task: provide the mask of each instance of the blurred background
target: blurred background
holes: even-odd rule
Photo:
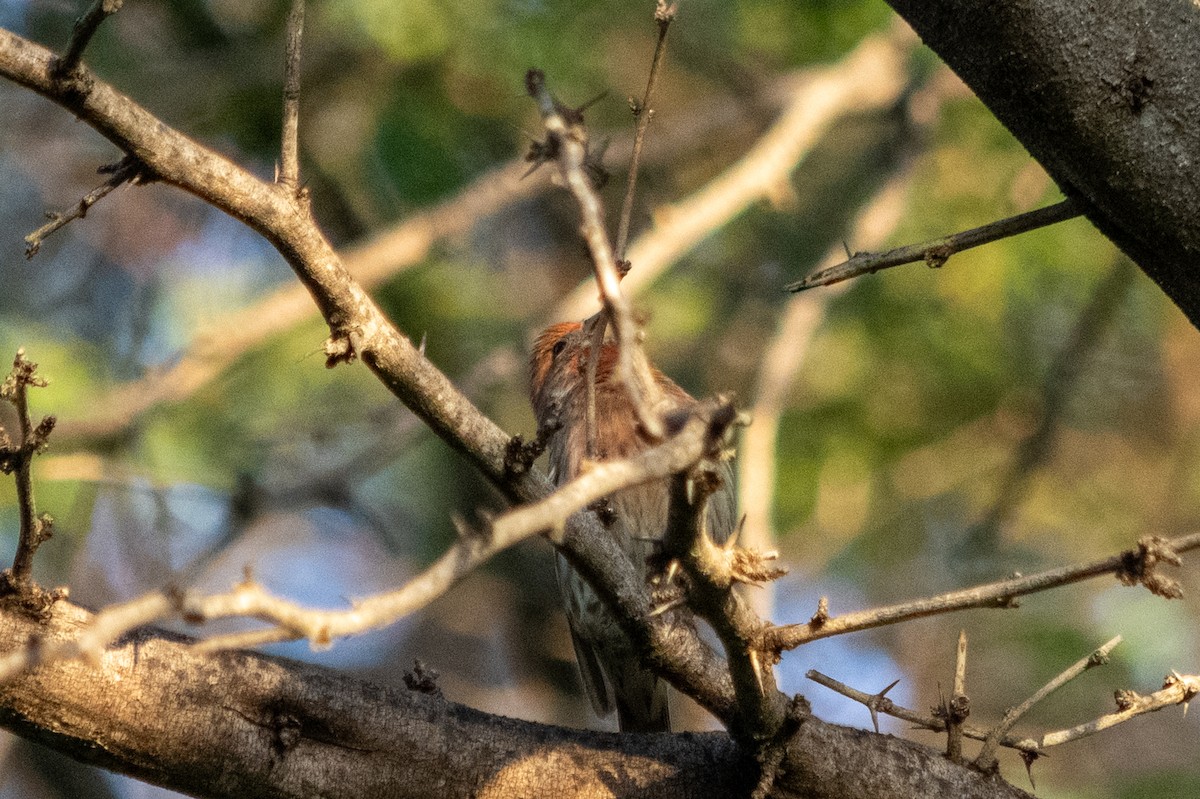
[[[756,419],[739,446],[739,487],[751,542],[779,548],[791,574],[751,598],[777,622],[807,621],[824,595],[834,615],[1112,554],[1146,536],[1194,532],[1200,510],[1200,335],[1152,284],[1083,219],[958,254],[940,271],[916,264],[793,298],[782,287],[849,250],[905,245],[1060,200],[1056,187],[979,102],[903,29],[882,0],[686,0],[671,31],[633,221],[630,280],[654,362],[696,396],[731,390]],[[95,607],[162,585],[186,568],[199,589],[224,590],[249,566],[271,590],[327,608],[404,583],[453,541],[452,516],[500,508],[498,496],[458,457],[414,420],[360,364],[326,371],[320,349],[327,332],[281,258],[257,234],[170,186],[122,187],[25,259],[23,237],[104,180],[95,170],[123,155],[68,113],[28,92],[0,82],[0,357],[23,345],[52,385],[33,394],[34,414],[56,413],[61,426],[34,468],[39,509],[57,517],[56,535],[38,554],[36,577]],[[611,178],[603,193],[615,228],[633,127],[627,97],[643,93],[656,33],[651,2],[339,0],[308,5],[301,126],[302,177],[324,229],[396,323],[506,431],[534,434],[526,392],[527,342],[543,324],[590,313],[589,265],[571,198],[518,162],[540,124],[521,86],[526,68],[540,66],[564,103],[583,105]],[[1017,729],[1034,736],[1112,711],[1114,689],[1156,690],[1169,670],[1200,671],[1196,568],[1175,569],[1188,597],[1171,603],[1107,578],[1023,599],[1020,610],[977,610],[819,642],[785,655],[778,674],[783,690],[806,693],[823,719],[869,728],[868,711],[803,679],[811,667],[871,693],[900,678],[890,698],[924,712],[951,688],[957,631],[968,631],[971,722],[986,727],[1060,671],[1118,633],[1126,638],[1107,667],[1090,671],[1037,708]],[[502,554],[419,615],[316,654],[303,644],[272,648],[398,687],[416,659],[435,671],[448,698],[491,712],[562,724],[599,726],[579,692],[547,543],[535,540]],[[129,4],[102,27],[85,57],[98,74],[172,125],[268,179],[278,154],[284,2],[168,0]],[[1033,767],[1039,797],[1121,799],[1200,796],[1197,719],[1175,707],[1059,749]],[[169,792],[77,765],[0,731],[0,797],[159,797]],[[83,0],[3,0],[0,25],[60,50]],[[0,557],[11,558],[18,528],[12,480],[0,480]],[[1010,752],[1000,760],[1005,777],[1028,788],[1023,762]],[[939,738],[884,719],[883,729],[941,747]],[[712,721],[681,704],[675,717],[701,729]]]

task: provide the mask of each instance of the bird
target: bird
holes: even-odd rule
[[[530,362],[530,393],[541,439],[546,445],[551,482],[559,486],[579,475],[588,462],[627,458],[655,444],[640,425],[628,388],[616,376],[618,345],[606,341],[601,347],[595,378],[595,420],[594,451],[589,454],[586,425],[588,355],[591,347],[589,330],[582,322],[563,322],[546,327],[535,339]],[[595,713],[603,719],[616,709],[619,729],[624,732],[663,732],[671,730],[666,683],[642,665],[632,644],[592,588],[559,553],[555,567],[584,691]],[[609,496],[601,520],[644,581],[650,577],[649,559],[659,553],[667,522],[670,478],[626,489]],[[723,543],[733,531],[735,507],[731,465],[726,460],[716,466],[722,483],[708,501],[707,528],[715,543]],[[651,368],[648,373],[657,385],[659,399],[652,411],[665,420],[668,431],[682,424],[697,401],[659,370]]]

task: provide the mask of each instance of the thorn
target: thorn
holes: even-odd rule
[[[666,573],[665,582],[668,586],[673,582],[674,578],[679,574],[682,567],[680,562],[678,559],[674,559],[668,563]]]
[[[663,603],[651,609],[649,616],[652,618],[656,617],[673,609],[682,605],[684,600],[681,598],[676,598]]]
[[[816,611],[808,622],[814,627],[819,627],[825,624],[829,618],[829,610],[828,612],[829,602],[827,596],[821,596],[818,602],[818,606]]]
[[[421,356],[425,356],[427,340],[427,331],[423,331],[421,340],[419,344],[418,351]]]
[[[1032,764],[1040,757],[1039,752],[1027,750],[1022,750],[1021,755],[1026,767],[1028,777],[1032,788],[1036,791],[1036,784],[1032,774]]]
[[[751,649],[749,652],[749,660],[755,675],[760,696],[764,693],[764,681],[762,671],[762,667],[760,655],[757,650]]]
[[[886,694],[900,682],[900,679],[897,679],[879,692],[871,697],[866,704],[871,716],[874,731],[878,734],[880,731],[878,717],[878,709],[886,697]]]

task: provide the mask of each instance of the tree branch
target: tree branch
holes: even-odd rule
[[[988,243],[1077,217],[1083,213],[1070,198],[1058,203],[957,233],[916,244],[899,247],[881,253],[869,252],[856,252],[849,260],[819,270],[798,281],[785,286],[788,291],[797,292],[820,286],[828,286],[857,277],[901,265],[922,261],[932,268],[941,268],[952,255]]]
[[[356,797],[501,796],[544,797],[608,795],[662,799],[745,796],[753,786],[759,769],[724,733],[635,736],[573,730],[487,715],[446,701],[434,693],[383,688],[318,667],[245,652],[198,654],[185,637],[147,630],[130,636],[95,659],[56,662],[0,687],[0,724],[74,757],[197,796],[286,797]],[[939,753],[913,742],[863,733],[807,718],[787,746],[774,796],[814,799],[889,799],[942,792],[967,799],[1030,799],[1025,792],[947,761]],[[44,630],[42,624],[0,608],[0,642],[21,641]],[[48,621],[52,636],[70,635],[90,621],[85,610],[61,601]],[[171,713],[145,712],[154,707],[172,707]]]
[[[1114,574],[1125,585],[1141,584],[1157,595],[1172,598],[1182,595],[1178,583],[1160,574],[1157,567],[1160,562],[1179,563],[1178,554],[1200,548],[1200,532],[1171,539],[1143,537],[1136,548],[1089,563],[1069,566],[886,607],[865,610],[836,617],[819,615],[807,623],[773,627],[764,631],[760,645],[766,652],[792,649],[814,640],[969,608],[1012,608],[1017,597],[1078,582],[1105,574]]]
[[[532,160],[556,160],[563,179],[580,208],[582,233],[589,250],[608,323],[612,327],[618,352],[617,377],[624,385],[641,426],[652,439],[660,439],[664,431],[663,423],[654,411],[662,397],[641,348],[630,304],[621,291],[617,260],[606,232],[602,204],[588,171],[588,139],[581,112],[563,106],[553,98],[546,85],[544,73],[531,69],[526,77],[527,89],[538,105],[547,134],[546,143],[536,143],[531,155]]]
[[[1111,0],[1083,4],[1069,0],[1016,0],[999,4],[986,0],[888,0],[936,53],[950,66],[1049,173],[1066,195],[1078,202],[1090,220],[1147,273],[1196,325],[1200,316],[1200,186],[1197,181],[1179,179],[1200,164],[1200,108],[1194,88],[1200,84],[1200,17],[1191,4],[1168,0],[1133,3]]]
[[[54,73],[56,78],[65,78],[73,72],[79,64],[84,51],[99,27],[107,17],[119,11],[123,4],[123,0],[94,0],[88,10],[76,20],[67,46],[62,56],[55,62]]]
[[[25,237],[26,247],[25,253],[27,260],[37,254],[43,241],[51,235],[75,219],[81,219],[85,217],[90,208],[122,184],[128,182],[134,185],[143,185],[153,180],[153,175],[134,159],[127,156],[117,163],[101,167],[97,172],[111,175],[102,184],[87,194],[72,208],[63,212],[48,212],[46,215],[50,222]]]
[[[299,189],[299,147],[298,140],[299,118],[299,107],[301,91],[301,71],[300,67],[305,5],[304,0],[293,0],[286,27],[286,51],[281,144],[281,161],[279,182],[294,191]]]
[[[989,732],[975,761],[976,767],[986,771],[994,769],[996,765],[996,751],[1001,741],[1021,717],[1025,715],[1033,706],[1070,681],[1093,667],[1106,664],[1112,650],[1121,643],[1122,637],[1118,635],[1104,644],[1086,657],[1073,664],[1043,686],[1019,705],[1008,709],[999,723]]]
[[[18,440],[14,441],[0,425],[0,473],[15,473],[19,519],[19,538],[11,569],[0,573],[0,597],[12,592],[39,611],[57,598],[57,593],[43,594],[37,590],[32,579],[33,558],[40,545],[52,535],[53,518],[46,514],[38,515],[34,497],[32,475],[32,459],[46,448],[49,435],[57,422],[54,416],[46,416],[35,426],[29,413],[28,392],[29,387],[46,387],[47,381],[37,375],[37,364],[28,360],[23,349],[18,349],[10,372],[0,384],[0,400],[11,403],[16,411],[19,427]]]
[[[644,94],[641,101],[629,100],[635,119],[635,133],[625,195],[622,203],[615,249],[618,261],[624,260],[631,220],[644,138],[654,113],[650,103],[656,86],[659,68],[665,56],[667,34],[676,12],[675,6],[663,0],[658,0],[655,15],[657,30],[656,45]]]

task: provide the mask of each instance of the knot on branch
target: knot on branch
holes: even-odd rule
[[[73,62],[65,57],[56,57],[52,60],[49,72],[58,89],[68,100],[76,102],[88,96],[94,88],[95,79],[89,70],[77,61]]]
[[[443,696],[442,690],[437,683],[440,673],[426,665],[422,660],[414,660],[413,668],[404,674],[403,679],[406,687],[413,691],[439,697]]]
[[[817,610],[810,619],[809,623],[814,629],[818,629],[828,622],[830,617],[829,610],[829,601],[827,596],[823,596],[819,598]]]
[[[600,189],[606,185],[610,176],[608,170],[603,166],[604,144],[595,152],[591,151],[584,125],[584,111],[605,95],[602,94],[578,107],[570,107],[561,102],[549,92],[544,72],[535,68],[527,71],[525,79],[526,92],[537,102],[545,124],[546,134],[545,140],[533,140],[524,159],[532,164],[526,175],[533,174],[542,164],[558,161],[562,154],[565,139],[569,139],[583,146],[584,152],[582,165],[593,188]]]
[[[1182,695],[1178,703],[1185,705],[1185,710],[1189,702],[1200,692],[1200,676],[1192,675],[1183,675],[1173,671],[1173,672],[1164,678],[1163,689],[1169,689],[1178,687],[1182,689]]]
[[[518,434],[510,438],[506,445],[503,466],[506,476],[517,477],[528,473],[532,465],[545,449],[545,442],[540,435],[534,441],[526,442],[522,435]]]
[[[1128,689],[1119,689],[1114,692],[1114,700],[1119,711],[1126,711],[1138,705],[1144,698],[1135,691]]]
[[[1122,584],[1130,586],[1141,584],[1157,596],[1169,599],[1177,599],[1183,597],[1183,590],[1178,581],[1159,573],[1158,568],[1161,563],[1177,566],[1182,563],[1180,556],[1175,552],[1168,540],[1157,536],[1147,536],[1139,540],[1137,548],[1123,553],[1121,566],[1117,573],[1117,578]]]
[[[923,254],[923,260],[929,268],[938,269],[944,266],[954,252],[953,248],[946,244],[941,244],[926,249]]]
[[[361,353],[361,347],[362,337],[359,331],[351,329],[334,329],[330,337],[323,343],[323,352],[326,357],[326,368],[333,368],[342,363],[352,363]]]
[[[745,584],[758,585],[778,579],[787,574],[788,569],[784,566],[775,563],[780,553],[776,550],[761,551],[755,548],[733,547],[730,551],[729,573],[732,581]]]

